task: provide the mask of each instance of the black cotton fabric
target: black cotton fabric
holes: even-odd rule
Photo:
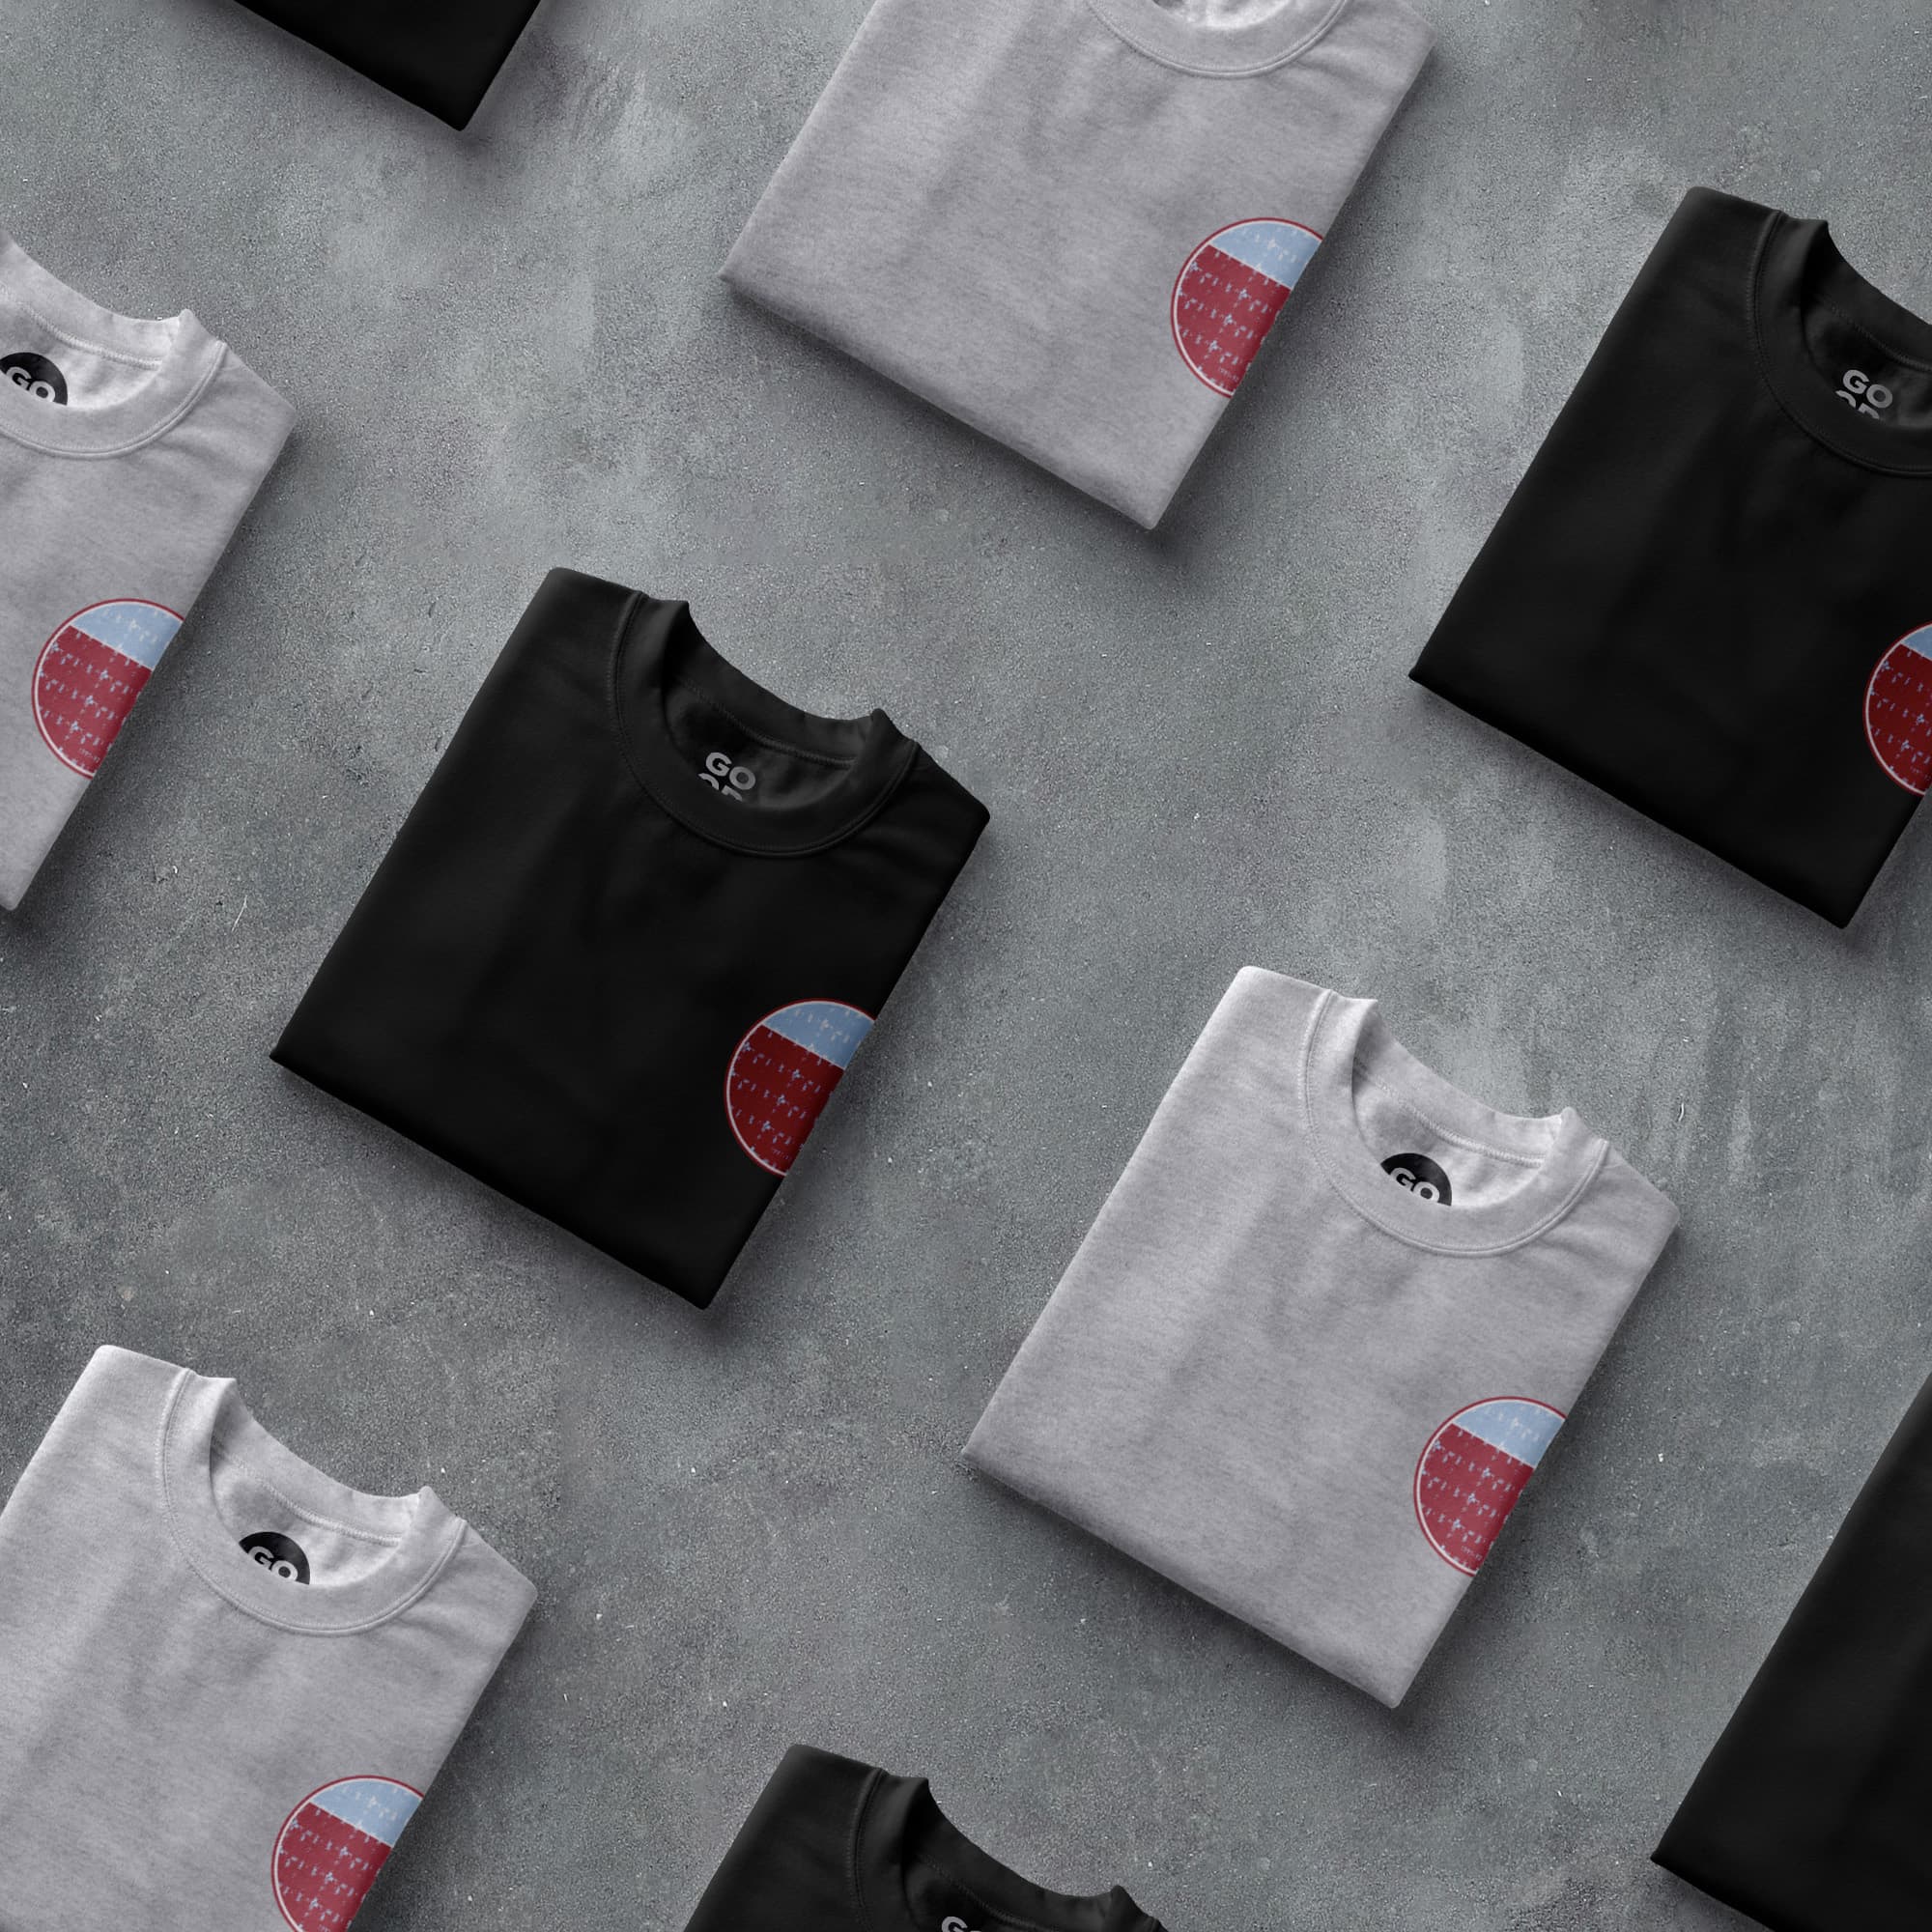
[[[1658,1863],[1776,1932],[1872,1932],[1932,1923],[1932,1382],[1926,1383],[1902,1422],[1653,1856]]]
[[[1122,1888],[1085,1898],[1051,1892],[1021,1879],[973,1845],[942,1815],[923,1778],[904,1777],[828,1752],[797,1746],[787,1751],[690,1919],[687,1932],[1161,1932]]]
[[[1932,778],[1932,582],[1924,570],[1932,510],[1932,327],[1867,284],[1842,261],[1826,226],[1699,188],[1675,214],[1412,672],[1419,682],[1839,925],[1849,922]]]
[[[459,129],[468,124],[533,12],[538,0],[242,0],[251,10]]]
[[[273,1051],[278,1062],[698,1305],[709,1303],[864,1038],[986,823],[986,810],[880,711],[847,722],[799,712],[739,674],[708,646],[686,608],[570,571],[554,571],[532,602]]]

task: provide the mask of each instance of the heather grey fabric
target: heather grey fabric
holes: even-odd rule
[[[1249,967],[1235,979],[966,1446],[970,1461],[1393,1707],[1405,1693],[1676,1223],[1672,1205],[1570,1111],[1543,1120],[1505,1116],[1468,1097],[1420,1065],[1389,1035],[1375,1005]]]
[[[152,322],[117,316],[67,288],[0,233],[0,908],[15,908],[279,452],[294,420],[287,404],[188,312]]]
[[[1151,528],[1158,521],[1427,57],[1432,31],[1399,0],[878,0],[723,267],[726,281]]]
[[[0,1932],[210,1932],[279,1927],[343,1932],[524,1620],[533,1596],[528,1582],[426,1489],[403,1497],[362,1495],[315,1471],[268,1435],[241,1404],[234,1385],[115,1348],[101,1348],[83,1372],[0,1517]]]

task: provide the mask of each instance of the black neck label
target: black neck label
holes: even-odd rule
[[[275,1530],[266,1530],[242,1538],[240,1547],[254,1562],[281,1578],[306,1585],[310,1579],[310,1566],[304,1550],[293,1538]]]
[[[1383,1170],[1399,1184],[1423,1200],[1450,1206],[1452,1202],[1452,1189],[1449,1176],[1437,1162],[1426,1154],[1411,1152],[1393,1155],[1381,1162]]]
[[[18,352],[0,357],[0,376],[42,400],[64,406],[68,399],[67,385],[62,370],[47,357],[35,352]]]

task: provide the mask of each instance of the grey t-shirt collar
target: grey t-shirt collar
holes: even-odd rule
[[[1609,1148],[1570,1110],[1540,1119],[1506,1115],[1474,1100],[1415,1059],[1388,1031],[1376,1001],[1324,992],[1317,1004],[1303,1043],[1300,1081],[1310,1144],[1330,1184],[1362,1215],[1383,1231],[1422,1248],[1444,1253],[1486,1254],[1520,1246],[1545,1233],[1573,1206],[1601,1169]],[[1500,1199],[1444,1209],[1396,1185],[1359,1133],[1355,1103],[1356,1082],[1371,1078],[1424,1120],[1444,1139],[1525,1164],[1524,1183]]]
[[[109,403],[49,407],[9,382],[0,382],[0,434],[46,454],[110,456],[137,446],[169,429],[194,403],[219,367],[226,349],[187,309],[169,318],[140,319],[118,316],[63,284],[0,230],[0,300],[27,310],[45,330],[87,350],[149,369],[150,376],[129,392]]]
[[[1086,0],[1095,14],[1131,46],[1167,66],[1197,74],[1236,76],[1258,73],[1288,63],[1321,37],[1346,9],[1350,0],[1285,0],[1264,14],[1226,24],[1208,22],[1198,4],[1189,8],[1157,0]]]
[[[402,1612],[429,1587],[457,1548],[466,1526],[428,1487],[409,1496],[377,1496],[356,1492],[313,1468],[263,1429],[242,1402],[234,1379],[206,1378],[183,1370],[163,1410],[158,1449],[163,1503],[171,1532],[185,1559],[202,1579],[237,1608],[277,1628],[296,1632],[341,1634],[366,1630]],[[347,1582],[317,1578],[298,1592],[249,1557],[215,1505],[212,1466],[216,1453],[243,1462],[258,1480],[273,1488],[294,1510],[339,1530],[391,1546],[390,1552],[374,1571]]]

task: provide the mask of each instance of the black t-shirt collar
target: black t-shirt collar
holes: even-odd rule
[[[683,602],[666,603],[639,594],[625,607],[613,642],[610,681],[615,726],[626,762],[650,798],[679,822],[721,846],[747,853],[796,855],[823,849],[855,832],[886,803],[918,753],[881,709],[853,721],[820,718],[788,705],[739,672],[709,645]],[[753,737],[842,769],[836,782],[809,800],[748,810],[698,783],[668,726],[665,696],[673,684],[695,689]]]
[[[1050,1892],[1018,1877],[974,1845],[943,1815],[923,1778],[901,1777],[878,1771],[868,1785],[855,1828],[853,1869],[866,1932],[938,1932],[938,1928],[919,1923],[907,1904],[906,1874],[911,1858],[938,1867],[985,1909],[984,1923],[1030,1928],[1028,1932],[1162,1932],[1122,1887],[1088,1898]]]
[[[1815,439],[1857,463],[1890,473],[1932,474],[1932,431],[1885,424],[1847,409],[1837,396],[1836,384],[1815,365],[1806,348],[1805,318],[1811,304],[1825,300],[1847,322],[1884,345],[1898,361],[1932,371],[1932,327],[1874,287],[1844,261],[1825,221],[1772,214],[1758,251],[1751,294],[1752,322],[1765,377],[1785,411]]]

